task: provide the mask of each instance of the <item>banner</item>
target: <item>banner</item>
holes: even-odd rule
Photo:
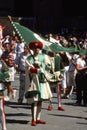
[[[12,24],[17,34],[19,35],[22,40],[24,40],[25,44],[27,44],[27,46],[30,42],[35,41],[39,41],[43,43],[43,51],[44,49],[46,53],[46,51],[53,52],[59,52],[57,53],[62,52],[67,52],[76,53],[80,53],[80,50],[79,50],[75,47],[72,46],[68,48],[69,47],[64,47],[57,44],[58,43],[54,43],[52,42],[47,40],[41,36],[36,33],[32,31],[28,28],[24,26],[17,22],[13,22],[11,19],[11,24]],[[86,50],[82,49],[81,52],[81,53],[84,52],[86,53]]]

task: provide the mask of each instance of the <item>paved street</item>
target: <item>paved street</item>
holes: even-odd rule
[[[74,106],[73,103],[75,103],[75,100],[69,99],[62,99],[64,110],[65,108],[65,111],[61,111],[57,110],[57,97],[56,93],[53,93],[53,110],[51,111],[47,111],[48,103],[47,101],[43,103],[42,112],[42,119],[46,121],[48,123],[44,125],[38,124],[36,127],[32,126],[31,125],[31,114],[30,105],[29,107],[26,103],[26,102],[25,98],[24,101],[22,105],[18,105],[17,102],[18,97],[19,85],[18,75],[16,75],[15,80],[15,82],[13,84],[15,88],[17,91],[17,95],[14,101],[12,98],[9,102],[5,102],[5,107],[7,123],[7,130],[29,130],[27,129],[34,130],[45,130],[43,129],[50,130],[83,130],[87,130],[87,107],[82,107]],[[0,130],[1,130],[1,124],[0,126]]]

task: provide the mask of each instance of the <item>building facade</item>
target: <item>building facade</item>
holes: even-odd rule
[[[0,16],[4,17],[2,16],[14,15],[15,14],[15,10],[14,6],[15,0],[0,0]]]

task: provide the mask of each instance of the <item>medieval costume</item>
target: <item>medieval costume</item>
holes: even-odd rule
[[[49,80],[50,84],[50,86],[54,86],[56,89],[57,94],[58,106],[58,110],[63,111],[64,111],[64,108],[62,107],[61,94],[61,83],[63,76],[60,69],[60,55],[58,53],[54,53],[52,57],[50,57],[51,65],[52,69],[51,67],[51,72],[54,76]],[[48,110],[50,110],[51,112],[52,108],[52,99],[51,98],[48,108]]]
[[[42,101],[47,100],[49,100],[52,96],[51,90],[48,82],[46,78],[45,71],[50,69],[50,61],[47,55],[45,55],[40,52],[43,46],[44,45],[40,42],[31,42],[29,45],[29,47],[32,51],[33,49],[33,56],[32,54],[27,58],[26,63],[26,91],[25,96],[27,99],[29,104],[31,104],[32,117],[32,121],[31,125],[36,126],[36,124],[40,123],[41,124],[45,124],[46,122],[40,119],[41,113]]]
[[[4,61],[0,59],[0,116],[2,128],[2,130],[7,130],[6,127],[6,118],[4,110],[4,97],[5,83],[4,85],[5,80],[9,77],[8,70],[8,68]]]

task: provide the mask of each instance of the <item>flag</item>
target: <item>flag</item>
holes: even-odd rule
[[[28,28],[24,26],[17,22],[12,22],[14,21],[11,22],[16,32],[20,37],[23,41],[24,39],[25,44],[27,44],[27,46],[30,42],[35,41],[39,41],[43,43],[45,45],[43,46],[48,45],[52,43],[50,42],[44,38],[43,38],[36,33],[32,31]]]
[[[62,52],[73,52],[77,53],[78,51],[78,49],[74,47],[69,47],[71,48],[64,47],[52,42],[47,40],[41,36],[34,32],[28,28],[20,24],[21,23],[11,21],[11,23],[13,26],[17,34],[19,35],[22,40],[24,40],[25,44],[28,45],[30,44],[28,43],[35,41],[39,41],[43,43],[43,50],[47,50],[45,51],[47,54],[47,51],[52,52],[59,52],[57,53]]]
[[[87,55],[87,49],[80,49],[79,51],[79,55]]]
[[[61,46],[57,44],[51,43],[53,44],[49,45],[50,50],[54,52],[68,52],[73,53],[71,52],[78,53],[79,51],[76,47],[70,46],[72,47],[67,47]]]

